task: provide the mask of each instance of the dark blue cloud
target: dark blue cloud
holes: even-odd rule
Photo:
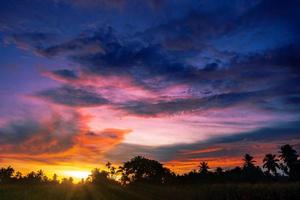
[[[262,128],[257,130],[251,131],[245,133],[228,136],[212,138],[209,142],[215,142],[226,143],[237,142],[245,140],[257,141],[262,140],[269,141],[267,140],[272,140],[288,138],[300,138],[299,131],[300,127],[299,129],[300,122],[298,121],[291,121],[293,122],[284,123],[280,123],[276,125],[269,127]]]
[[[232,93],[222,94],[201,98],[195,99],[191,98],[187,99],[175,99],[172,101],[163,101],[154,103],[140,102],[129,102],[128,105],[122,106],[121,105],[121,109],[127,110],[128,112],[133,113],[138,115],[153,116],[159,114],[172,114],[180,112],[203,111],[208,110],[212,108],[225,108],[239,103],[246,102],[251,98],[252,101],[257,96],[260,94],[250,93]]]
[[[4,144],[8,143],[11,144],[16,143],[20,143],[27,139],[31,136],[37,132],[42,129],[41,124],[40,124],[33,120],[29,120],[25,121],[20,121],[12,122],[4,127],[1,127],[0,135],[1,135],[0,143]]]
[[[136,39],[132,40],[121,37],[110,27],[99,30],[93,34],[85,37],[81,37],[64,43],[42,49],[38,49],[38,53],[47,57],[51,57],[63,54],[68,54],[70,59],[81,64],[81,70],[85,73],[91,74],[129,76],[138,83],[150,88],[155,87],[152,85],[146,84],[147,79],[152,79],[158,76],[164,76],[166,85],[169,79],[170,82],[190,81],[196,78],[198,70],[189,65],[186,64],[173,54],[165,51],[161,46],[143,42]],[[94,49],[89,48],[92,44]]]
[[[60,78],[70,80],[74,80],[79,78],[77,74],[72,70],[64,69],[60,69],[62,70],[58,70],[52,71],[49,73]]]
[[[236,56],[233,60],[233,65],[248,65],[266,66],[289,68],[290,72],[297,76],[299,76],[299,72],[300,58],[299,60],[300,52],[300,45],[297,41],[292,44],[286,45],[284,45],[278,48],[269,50],[268,51],[255,53],[244,55]]]
[[[39,97],[52,102],[68,106],[77,106],[81,107],[90,106],[99,106],[104,105],[109,103],[109,101],[98,94],[94,92],[87,88],[84,89],[80,88],[76,88],[68,86],[62,86],[64,87],[50,89],[38,92],[34,96]]]
[[[66,7],[70,15],[80,11],[86,14],[86,10],[80,10],[84,4],[93,5],[106,5],[101,9],[109,21],[99,28],[99,24],[92,24],[92,29],[80,27],[81,33],[76,32],[71,36],[55,40],[46,32],[14,33],[9,36],[16,42],[20,41],[28,45],[37,53],[48,58],[65,57],[76,64],[80,65],[78,71],[68,70],[58,70],[50,73],[60,78],[71,80],[80,79],[81,75],[121,76],[132,79],[136,85],[142,86],[147,90],[158,91],[177,84],[186,84],[189,88],[187,92],[191,97],[187,99],[175,98],[167,101],[161,100],[154,102],[130,102],[120,105],[114,105],[131,113],[145,115],[153,115],[161,113],[173,114],[178,112],[225,107],[245,103],[252,104],[261,109],[277,112],[294,112],[300,109],[295,96],[300,93],[299,60],[300,55],[299,24],[300,15],[297,9],[299,3],[294,1],[272,1],[268,0],[246,1],[192,1],[180,2],[167,0],[162,2],[151,1],[139,6],[143,12],[138,23],[129,25],[130,29],[121,28],[115,22],[133,18],[129,13],[138,6],[136,1],[125,1],[120,0],[108,2],[103,0],[79,1],[75,2],[79,8],[68,7],[73,2],[67,1],[59,1],[56,5],[58,10]],[[65,105],[82,106],[107,104],[108,100],[86,89],[75,89],[71,87],[63,87],[42,92],[37,95]],[[123,14],[117,13],[113,21],[105,11],[112,9],[107,7],[108,4],[122,6]],[[156,23],[148,19],[151,12],[162,18]],[[150,4],[159,9],[152,12],[148,8]],[[177,14],[173,14],[174,7],[178,10]],[[100,8],[95,6],[91,13]],[[98,19],[99,15],[93,15]]]

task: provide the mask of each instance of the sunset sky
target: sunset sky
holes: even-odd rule
[[[0,5],[0,166],[11,165],[23,172],[40,169],[66,176],[79,172],[83,174],[95,167],[100,167],[108,161],[118,165],[134,156],[139,155],[158,160],[177,172],[184,172],[197,168],[200,161],[206,160],[212,168],[217,166],[228,167],[240,165],[243,154],[248,153],[254,155],[259,164],[262,156],[267,153],[277,153],[280,145],[288,143],[300,151],[300,1],[286,0],[281,1],[269,0],[135,0],[1,0]]]

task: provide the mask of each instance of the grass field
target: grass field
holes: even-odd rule
[[[161,199],[170,200],[192,200],[196,199],[203,200],[263,200],[300,200],[300,183],[277,184],[272,184],[222,184],[200,185],[168,186],[150,186],[142,185],[124,188],[117,185],[107,185],[103,186],[87,185],[74,185],[70,186],[58,185],[34,185],[30,186],[26,185],[10,185],[0,186],[0,199],[3,200],[95,200],[133,200],[137,199],[146,200],[157,200]]]

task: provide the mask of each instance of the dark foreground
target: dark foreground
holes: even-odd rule
[[[95,186],[90,184],[84,185],[72,185],[68,186],[64,185],[4,185],[6,186],[0,185],[0,199],[3,200],[81,200],[136,200],[134,199],[149,200],[161,199],[166,200],[185,200],[183,199],[191,200],[196,199],[207,200],[205,199],[214,200],[262,200],[285,200],[300,199],[300,183],[294,183],[278,184],[274,183],[270,184],[263,183],[265,184],[222,184],[200,185],[170,186],[145,186],[147,185],[134,186],[125,188],[118,185]]]

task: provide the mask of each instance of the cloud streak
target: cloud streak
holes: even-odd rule
[[[63,86],[63,87],[51,89],[39,92],[34,96],[36,96],[46,100],[51,101],[55,103],[64,105],[77,107],[94,106],[99,106],[104,105],[108,103],[108,100],[107,100],[96,93],[93,92],[86,89],[75,88],[67,86]]]

